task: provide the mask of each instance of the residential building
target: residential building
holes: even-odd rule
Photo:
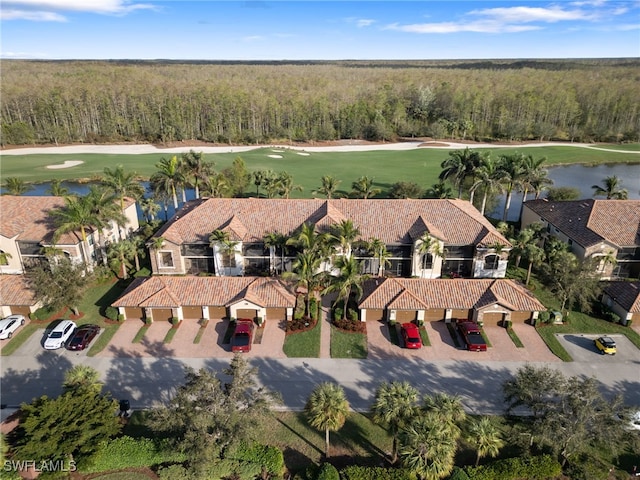
[[[34,296],[33,292],[28,286],[26,278],[21,275],[0,275],[0,317],[5,317],[14,314],[21,314],[28,318],[29,314],[33,312],[41,306]]]
[[[442,321],[449,322],[462,319],[487,324],[501,324],[505,321],[534,323],[540,311],[547,310],[526,288],[512,280],[502,279],[439,279],[375,278],[365,283],[363,297],[359,303],[361,321],[370,321],[391,320],[399,322],[420,321]]]
[[[192,274],[211,274],[229,276],[251,275],[290,270],[297,251],[293,247],[265,246],[265,236],[276,233],[287,239],[293,237],[304,224],[313,225],[318,233],[331,233],[331,227],[349,219],[361,233],[354,244],[353,255],[362,261],[364,273],[378,274],[379,260],[359,242],[377,238],[385,244],[390,256],[385,274],[405,277],[438,278],[446,275],[479,278],[504,278],[511,244],[467,201],[457,200],[299,199],[210,199],[194,200],[185,204],[169,222],[159,230],[149,244],[153,273],[161,275]],[[229,240],[225,243],[209,241],[213,231],[222,231]],[[432,245],[428,248],[420,248],[425,240]],[[157,246],[160,236],[163,240],[162,247]]]
[[[640,323],[640,282],[611,281],[613,282],[606,282],[603,287],[602,303],[609,307],[614,312],[619,316],[623,325],[629,325],[633,320],[636,324]]]
[[[523,229],[534,223],[542,223],[548,235],[564,241],[579,259],[597,259],[596,269],[602,279],[619,278],[640,278],[640,200],[602,200],[586,199],[573,201],[555,201],[539,200],[529,201],[524,204],[521,221]]]
[[[121,231],[115,221],[107,228],[101,231],[89,229],[87,239],[87,245],[83,245],[80,231],[62,234],[54,244],[53,238],[56,227],[49,211],[66,206],[64,198],[52,196],[18,196],[2,195],[0,199],[0,255],[0,274],[21,274],[30,267],[37,264],[45,259],[46,248],[54,248],[75,261],[82,262],[84,248],[88,259],[96,260],[100,250],[99,245],[105,246],[108,242],[117,242],[123,236],[139,228],[135,199],[126,199],[124,214],[128,220]]]

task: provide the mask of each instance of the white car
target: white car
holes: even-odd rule
[[[20,326],[25,324],[25,317],[22,315],[12,315],[1,320],[0,321],[0,338],[2,340],[11,338],[13,334]]]
[[[62,320],[55,328],[50,331],[44,343],[44,348],[48,350],[60,349],[71,336],[76,328],[76,324],[70,320]]]

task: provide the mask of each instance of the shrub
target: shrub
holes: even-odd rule
[[[105,316],[109,319],[114,321],[118,319],[118,309],[114,307],[110,306],[107,306],[105,310]]]
[[[181,465],[170,465],[170,466],[162,468],[158,470],[158,475],[161,480],[194,480],[194,475],[183,466]]]
[[[32,320],[45,320],[49,319],[52,315],[56,313],[51,307],[42,307],[33,312],[29,315]]]
[[[340,476],[337,469],[332,464],[328,463],[323,463],[320,467],[316,479],[319,480],[340,480]]]
[[[178,317],[174,316],[170,318],[170,323],[175,326],[179,324],[180,323],[180,319]]]
[[[317,300],[315,298],[311,298],[310,303],[310,311],[309,313],[311,318],[316,319],[318,319],[318,310],[319,312],[318,304]]]
[[[125,315],[123,314],[118,314],[117,317],[117,321],[119,322],[123,322],[125,319]]]
[[[366,323],[360,321],[356,319],[347,319],[345,320],[341,318],[337,318],[332,322],[338,328],[345,331],[352,332],[366,333]]]
[[[313,328],[316,325],[317,321],[313,319],[303,318],[297,318],[299,319],[294,318],[293,320],[287,322],[286,327],[286,331],[288,332],[301,331]]]
[[[276,447],[264,445],[257,443],[249,444],[241,443],[236,449],[228,453],[227,458],[245,463],[251,463],[258,467],[260,471],[264,470],[271,475],[276,476],[281,476],[285,469],[284,458],[282,451]]]
[[[489,464],[477,467],[467,467],[465,470],[468,475],[470,480],[517,480],[525,478],[529,480],[543,480],[555,478],[561,474],[562,470],[560,463],[555,459],[549,455],[543,455],[529,458],[510,458],[493,462]]]
[[[456,466],[452,471],[451,475],[448,478],[448,480],[469,480],[469,477],[465,471],[461,468]]]
[[[147,325],[151,325],[153,323],[153,319],[151,317],[147,317],[144,319],[144,323]]]
[[[357,466],[348,466],[340,471],[340,476],[342,480],[414,480],[416,475],[412,475],[410,471],[400,468],[393,468],[373,467]]]
[[[549,311],[541,311],[539,314],[538,318],[538,322],[543,323],[549,323],[551,318],[550,313]]]

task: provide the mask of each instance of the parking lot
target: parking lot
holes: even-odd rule
[[[614,355],[603,355],[594,345],[594,341],[599,335],[577,334],[557,334],[556,336],[562,345],[567,351],[574,361],[581,362],[606,362],[610,363],[635,362],[640,362],[640,350],[623,335],[619,335],[611,334],[607,335],[615,341],[617,346],[617,353]]]

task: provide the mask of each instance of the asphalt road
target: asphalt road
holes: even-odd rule
[[[407,380],[424,394],[443,392],[460,395],[467,410],[472,413],[500,413],[505,409],[500,386],[526,362],[456,361],[427,362],[423,360],[407,359],[392,360],[294,359],[253,358],[251,362],[258,370],[259,383],[282,395],[282,409],[301,410],[316,384],[326,381],[339,383],[345,390],[351,406],[354,410],[365,410],[369,408],[378,385],[384,381]],[[64,351],[42,351],[32,356],[10,356],[1,358],[0,402],[9,409],[43,394],[54,396],[60,393],[64,372],[74,365],[81,363],[95,367],[101,374],[106,388],[117,399],[129,399],[133,409],[145,408],[168,399],[175,387],[183,383],[184,366],[209,368],[218,372],[229,365],[229,359],[191,359],[139,357],[135,358],[97,358]],[[588,361],[539,363],[559,370],[567,376],[597,377],[605,396],[621,393],[628,405],[640,406],[640,351],[634,348],[635,353],[630,359],[623,356],[604,357],[592,352],[595,358]]]

